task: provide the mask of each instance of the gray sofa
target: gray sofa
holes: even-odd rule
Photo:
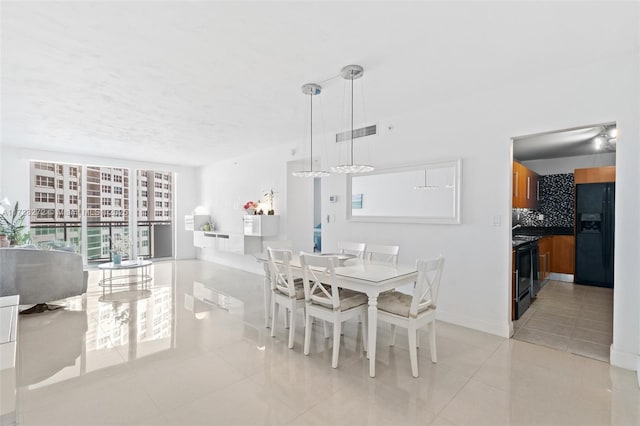
[[[75,253],[53,250],[42,250],[22,248],[1,248],[0,253],[0,296],[20,294],[20,305],[41,304],[83,294],[87,291],[88,273],[83,270],[83,261],[81,256]]]

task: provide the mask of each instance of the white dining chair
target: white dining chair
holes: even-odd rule
[[[300,261],[303,271],[303,278],[306,307],[306,313],[304,347],[304,354],[308,356],[310,348],[312,317],[328,322],[333,323],[333,344],[332,367],[337,369],[338,365],[342,322],[357,317],[362,317],[362,332],[363,346],[367,349],[367,311],[368,299],[365,294],[340,288],[335,273],[335,267],[337,263],[337,257],[317,255],[301,252]]]
[[[361,243],[341,241],[338,244],[338,250],[340,254],[349,254],[354,255],[362,259],[364,258],[364,254],[366,250],[366,243]]]
[[[368,244],[366,248],[365,259],[372,262],[381,263],[387,263],[396,266],[398,261],[399,246],[395,245],[388,245]]]
[[[435,321],[438,293],[445,260],[441,255],[434,259],[416,261],[418,274],[412,295],[410,295],[395,291],[383,294],[378,299],[378,320],[391,324],[391,338],[390,347],[395,344],[395,326],[407,327],[412,375],[418,377],[418,370],[417,353],[418,343],[417,330],[425,325],[430,326],[429,333],[431,357],[433,363],[437,363],[436,342],[436,332]]]
[[[271,301],[272,318],[271,327],[271,336],[275,338],[275,326],[278,315],[278,309],[280,305],[285,309],[284,316],[289,315],[288,328],[289,326],[289,333],[288,348],[292,349],[294,345],[295,331],[295,321],[297,309],[305,309],[305,302],[303,284],[302,279],[293,277],[290,265],[292,254],[291,250],[285,250],[275,249],[268,247],[267,249],[271,283],[272,296]],[[285,319],[285,328],[288,322]]]

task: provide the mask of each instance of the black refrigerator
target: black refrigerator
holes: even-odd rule
[[[576,245],[575,268],[575,283],[604,287],[613,288],[614,230],[615,183],[610,183],[576,184]]]

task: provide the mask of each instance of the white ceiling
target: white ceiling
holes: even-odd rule
[[[617,143],[616,123],[578,128],[514,138],[513,153],[514,159],[522,161],[594,155],[616,152]]]
[[[635,49],[638,35],[628,23],[639,18],[610,3],[483,3],[302,2],[298,3],[136,2],[2,2],[2,56],[2,143],[23,147],[187,165],[199,165],[279,144],[291,144],[303,136],[306,100],[299,87],[306,82],[324,82],[322,97],[325,131],[338,131],[343,103],[343,81],[336,77],[341,67],[354,62],[365,67],[364,84],[367,118],[379,120],[434,102],[478,93],[507,82],[522,82],[548,70],[580,66]]]

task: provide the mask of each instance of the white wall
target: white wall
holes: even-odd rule
[[[596,63],[591,66],[560,71],[551,69],[534,80],[506,86],[446,102],[432,103],[425,97],[423,109],[395,117],[368,117],[387,123],[369,147],[374,165],[382,167],[462,157],[462,225],[435,225],[350,222],[346,220],[346,177],[338,174],[324,178],[322,188],[323,200],[328,200],[329,195],[338,195],[338,203],[324,203],[322,217],[335,217],[335,222],[323,222],[323,251],[333,251],[339,239],[400,245],[400,263],[442,254],[447,258],[441,289],[438,315],[440,319],[503,336],[510,336],[511,200],[511,139],[515,136],[614,121],[618,123],[616,238],[613,364],[635,369],[640,351],[640,293],[637,283],[637,268],[640,236],[638,192],[640,160],[638,145],[640,139],[638,93],[639,58],[637,52],[613,58],[609,63]],[[281,148],[241,158],[238,166],[228,162],[207,166],[201,174],[204,181],[202,195],[212,206],[214,217],[218,214],[224,224],[241,215],[237,205],[259,194],[258,190],[272,185],[282,194],[284,190],[286,164],[291,156]],[[338,156],[334,143],[328,143],[326,162],[334,162]],[[237,258],[224,258],[226,263],[246,268],[247,262]],[[241,172],[252,167],[261,169],[260,173]],[[367,102],[386,102],[369,95]],[[502,218],[499,226],[492,225],[495,216]],[[251,270],[259,271],[254,264]]]
[[[30,174],[29,161],[34,160],[92,165],[121,167],[134,169],[138,168],[170,171],[175,173],[175,192],[176,236],[175,258],[180,259],[195,258],[195,252],[191,233],[184,231],[184,215],[190,214],[194,207],[197,199],[196,168],[178,166],[148,162],[130,161],[109,158],[25,149],[13,146],[3,145],[0,163],[0,173],[2,185],[0,189],[0,199],[7,196],[12,203],[18,201],[21,206],[28,209],[30,194]]]
[[[522,164],[541,175],[562,174],[574,173],[574,169],[611,166],[615,166],[616,162],[616,153],[604,153],[602,154],[583,156],[569,157],[538,160],[523,161]]]
[[[242,217],[244,213],[243,205],[248,201],[257,201],[263,198],[264,194],[272,188],[274,192],[274,213],[279,216],[279,236],[272,239],[287,239],[287,161],[291,159],[289,150],[280,147],[250,154],[242,157],[223,161],[202,167],[199,171],[200,189],[198,204],[203,206],[214,221],[216,231],[233,234],[242,234]],[[256,273],[262,273],[262,267],[253,257],[218,251],[212,248],[197,249],[197,258],[232,266]],[[313,209],[313,181],[311,180],[310,198],[308,205]]]

